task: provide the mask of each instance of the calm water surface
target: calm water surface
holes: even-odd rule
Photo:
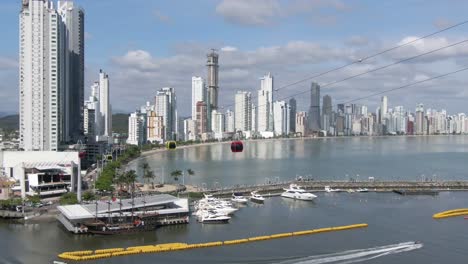
[[[432,214],[439,211],[468,206],[468,192],[446,192],[434,197],[426,196],[404,197],[389,193],[335,193],[331,194],[319,193],[316,202],[291,201],[280,197],[269,198],[264,205],[248,205],[237,212],[229,225],[202,225],[193,221],[188,225],[164,227],[154,232],[117,236],[77,236],[64,231],[57,222],[21,225],[0,221],[0,263],[52,263],[58,253],[65,251],[131,246],[173,242],[194,243],[235,239],[268,234],[363,222],[369,224],[369,228],[231,246],[158,254],[151,254],[117,258],[89,263],[350,263],[354,262],[371,263],[466,263],[466,247],[468,243],[467,220],[460,218],[433,221]],[[213,145],[161,153],[146,158],[154,168],[164,164],[166,172],[172,169],[192,168],[198,173],[186,181],[196,184],[218,182],[223,185],[261,183],[265,177],[287,180],[298,174],[311,175],[318,179],[343,179],[345,174],[363,177],[373,176],[384,179],[417,179],[422,174],[428,175],[437,174],[438,178],[455,179],[465,179],[468,137],[394,138],[363,138],[256,142],[247,144],[244,153],[230,153],[228,145]],[[391,245],[409,241],[422,241],[423,248],[397,253],[385,250],[370,261],[360,255],[376,251],[375,247]],[[341,260],[337,262],[323,262],[330,259]],[[349,250],[366,249],[359,251]]]

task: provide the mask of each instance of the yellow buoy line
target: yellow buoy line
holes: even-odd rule
[[[461,209],[456,209],[440,212],[433,215],[433,218],[436,219],[440,219],[444,218],[460,216],[464,215],[468,215],[468,208],[459,208]]]
[[[179,243],[173,243],[150,245],[121,248],[112,248],[106,249],[66,252],[59,254],[58,257],[65,260],[84,261],[123,256],[138,254],[153,253],[159,253],[172,251],[194,249],[239,244],[267,240],[296,236],[317,234],[319,233],[339,231],[353,229],[364,228],[369,225],[365,223],[357,224],[342,226],[331,227],[300,231],[288,233],[282,233],[264,236],[260,236],[243,239],[193,244]]]

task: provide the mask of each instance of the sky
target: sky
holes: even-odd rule
[[[279,88],[274,97],[280,101],[296,94],[299,110],[306,110],[311,102],[307,92],[312,80],[322,85],[321,95],[331,94],[334,105],[466,67],[468,66],[468,46],[467,42],[403,63],[332,85],[327,84],[410,57],[468,39],[468,23],[338,71],[285,88],[283,86],[357,60],[468,19],[468,1],[458,0],[437,1],[427,0],[399,0],[385,1],[363,0],[200,0],[196,1],[122,0],[75,0],[85,11],[85,94],[89,96],[91,84],[98,78],[99,69],[106,71],[110,78],[112,107],[114,112],[130,113],[148,101],[153,102],[156,91],[163,87],[175,87],[180,116],[190,116],[191,76],[206,76],[206,54],[213,48],[218,50],[220,57],[219,104],[225,110],[233,107],[235,93],[239,90],[251,91],[256,104],[256,92],[260,87],[260,77],[269,72],[273,73],[275,89]],[[413,111],[417,103],[423,103],[427,108],[446,109],[449,113],[468,112],[468,71],[460,73],[412,87],[388,93],[389,108],[399,105]],[[18,108],[18,17],[21,0],[1,0],[0,5],[0,27],[2,34],[0,45],[0,113],[16,113]],[[380,100],[380,95],[355,102],[368,105],[370,111],[374,111]]]

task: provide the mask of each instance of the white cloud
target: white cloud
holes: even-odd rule
[[[284,18],[304,14],[310,15],[312,22],[322,25],[334,25],[337,21],[337,17],[332,15],[322,15],[320,11],[327,11],[331,9],[335,11],[343,11],[351,9],[343,1],[337,0],[291,0],[283,2],[276,0],[224,0],[216,6],[216,13],[221,16],[227,21],[231,23],[247,26],[262,26],[274,24]]]
[[[281,10],[279,2],[276,0],[257,0],[253,1],[249,0],[224,0],[216,6],[216,13],[224,17],[224,19],[232,23],[244,25],[253,25],[257,26],[270,24],[274,18],[280,15]]]
[[[226,52],[231,52],[239,50],[235,47],[231,46],[224,46],[226,47],[222,47],[221,50],[221,51]]]
[[[0,70],[9,70],[18,69],[18,62],[17,60],[5,57],[0,57]]]
[[[164,14],[159,10],[155,9],[154,11],[153,9],[153,16],[159,21],[165,23],[167,23],[171,21],[170,17]]]

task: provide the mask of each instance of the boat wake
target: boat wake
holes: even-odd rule
[[[411,242],[407,242],[371,248],[364,249],[350,250],[336,253],[312,256],[297,259],[278,262],[278,264],[311,264],[334,263],[341,263],[339,264],[353,263],[365,261],[389,255],[415,250],[420,248],[424,245],[422,243],[410,241]]]

